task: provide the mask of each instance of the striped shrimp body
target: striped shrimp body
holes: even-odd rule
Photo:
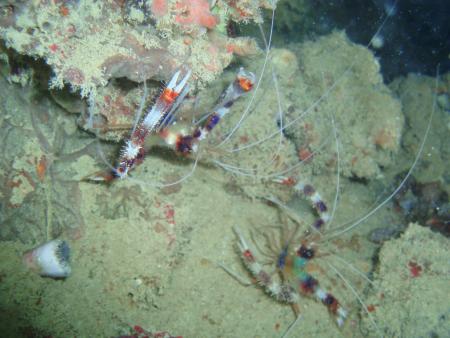
[[[330,321],[332,333],[352,324],[352,318],[361,306],[370,318],[367,306],[362,302],[350,283],[327,261],[338,262],[347,243],[337,248],[327,246],[329,235],[339,235],[347,230],[331,229],[333,214],[319,192],[308,182],[296,182],[280,175],[290,175],[314,157],[314,167],[328,184],[340,190],[339,175],[350,177],[369,171],[370,176],[376,176],[388,156],[395,152],[402,122],[399,104],[386,94],[387,90],[380,92],[374,89],[382,85],[377,64],[368,50],[350,43],[343,33],[336,33],[314,44],[305,45],[298,57],[287,49],[271,49],[269,40],[263,60],[247,66],[259,76],[241,68],[220,97],[212,112],[183,129],[177,129],[158,121],[171,121],[171,116],[155,119],[157,128],[152,130],[164,141],[164,146],[182,157],[191,155],[198,156],[187,175],[180,165],[181,173],[160,186],[175,185],[191,175],[196,167],[201,142],[206,138],[219,150],[209,161],[225,171],[227,175],[221,175],[220,171],[208,172],[195,194],[199,194],[203,186],[223,182],[228,192],[244,195],[246,200],[253,200],[266,196],[269,190],[280,192],[269,181],[288,185],[311,204],[316,212],[316,219],[304,227],[304,220],[273,197],[268,199],[280,209],[280,217],[288,215],[291,223],[271,223],[271,230],[259,228],[259,236],[248,236],[246,224],[231,223],[228,217],[212,217],[212,211],[227,206],[237,209],[239,205],[228,205],[229,194],[223,194],[223,200],[212,199],[203,229],[216,224],[221,227],[213,233],[220,233],[218,240],[221,244],[228,227],[234,226],[239,257],[252,276],[266,293],[279,302],[291,305],[297,320],[306,317],[311,303],[316,304]],[[374,109],[368,111],[360,101],[360,93],[384,103],[383,110]],[[366,214],[349,226],[349,230],[359,225],[391,199],[391,195]],[[364,289],[370,267],[369,263],[360,267],[358,290]],[[239,111],[234,103],[253,88],[246,108]],[[192,220],[203,205],[190,205],[186,223],[200,225]],[[367,84],[361,80],[369,70],[378,85]],[[142,180],[131,179],[141,186],[159,186],[146,179]],[[163,92],[161,99],[169,105],[176,98]],[[322,64],[320,70],[315,67],[314,58],[333,60]],[[355,124],[360,122],[379,129],[372,136],[372,131]],[[116,171],[125,163],[126,173],[133,167],[119,159]],[[215,294],[208,294],[209,288],[202,288],[206,298],[214,298]],[[170,109],[156,109],[157,112],[176,113]],[[387,124],[394,134],[383,134]],[[165,171],[153,173],[165,180]],[[183,208],[179,207],[178,220],[182,219]],[[355,136],[355,130],[360,130],[364,137]],[[235,114],[228,114],[232,106],[237,110]],[[313,168],[305,166],[300,170],[307,172]],[[174,81],[174,89],[179,86],[177,76]],[[343,133],[338,138],[335,133],[338,128]],[[355,57],[343,63],[350,53]],[[131,136],[140,130],[139,123]],[[200,255],[210,257],[203,249]],[[184,204],[188,197],[192,200],[188,193],[187,198],[180,198]],[[129,152],[125,147],[121,158]],[[209,197],[211,192],[205,190],[204,195]],[[315,120],[326,121],[321,126]],[[292,139],[298,140],[299,144],[293,145]],[[208,235],[208,241],[214,242],[213,237]],[[270,85],[265,84],[262,79],[270,81]],[[366,93],[360,89],[370,87]],[[307,149],[302,151],[301,141]],[[286,330],[286,337],[293,326]],[[347,90],[347,82],[353,85]],[[304,134],[297,138],[295,133]],[[373,123],[366,123],[369,117]],[[330,177],[337,178],[332,183]],[[302,325],[296,329],[302,331]]]
[[[87,180],[109,182],[116,178],[126,178],[131,170],[143,161],[146,151],[145,147],[147,139],[154,135],[159,136],[165,146],[180,155],[187,156],[198,152],[199,145],[225,116],[229,113],[232,106],[241,96],[252,90],[255,80],[255,76],[252,72],[248,72],[244,68],[240,68],[235,78],[223,92],[213,110],[197,123],[180,130],[173,130],[172,126],[176,123],[175,117],[178,109],[189,91],[188,81],[191,74],[190,70],[185,71],[180,80],[181,70],[176,72],[156,100],[155,104],[149,108],[143,119],[139,122],[139,113],[137,114],[138,120],[131,132],[130,138],[126,141],[120,153],[116,166],[112,167],[109,173],[102,172],[88,178]]]
[[[238,238],[237,246],[242,262],[265,292],[280,302],[290,304],[297,318],[301,316],[300,306],[304,297],[314,298],[325,306],[334,318],[339,327],[343,325],[347,316],[347,311],[338,299],[328,290],[321,286],[319,279],[313,275],[312,263],[316,257],[321,255],[317,242],[321,234],[331,217],[327,206],[320,195],[311,185],[301,182],[294,184],[294,179],[281,177],[275,181],[280,183],[293,185],[293,190],[310,201],[318,216],[314,222],[300,235],[301,224],[296,215],[279,201],[273,198],[269,200],[278,206],[294,221],[295,225],[293,229],[289,230],[287,225],[281,225],[277,230],[281,229],[279,234],[267,233],[263,234],[265,241],[262,254],[269,257],[279,277],[278,279],[266,270],[263,264],[258,261],[258,253],[253,250],[240,230],[236,226],[234,230]]]
[[[187,71],[183,78],[178,82],[181,71],[177,71],[173,76],[158,98],[153,106],[148,112],[144,118],[133,130],[130,138],[126,143],[121,153],[117,166],[113,171],[114,175],[120,178],[126,177],[129,171],[140,161],[144,154],[144,147],[145,139],[151,134],[160,131],[165,125],[167,121],[171,119],[171,116],[177,107],[177,99],[179,104],[187,93],[190,87],[187,84],[191,72]]]
[[[236,246],[240,259],[258,285],[270,296],[280,303],[290,304],[296,317],[295,321],[288,326],[282,337],[295,332],[305,334],[306,323],[298,323],[300,319],[311,316],[305,308],[310,306],[309,298],[325,306],[336,325],[336,330],[352,330],[358,325],[357,320],[368,318],[364,329],[371,328],[371,336],[383,336],[384,327],[379,327],[373,316],[374,306],[370,304],[365,304],[363,295],[367,287],[371,287],[383,294],[382,290],[378,290],[370,277],[371,263],[376,255],[376,247],[366,240],[368,231],[373,224],[369,219],[392,201],[393,197],[402,189],[423,155],[425,144],[429,135],[436,106],[434,95],[432,105],[424,118],[425,128],[420,136],[421,140],[408,169],[396,186],[390,186],[388,191],[376,196],[372,195],[364,202],[366,210],[361,214],[360,201],[353,200],[349,193],[351,182],[343,179],[344,183],[340,182],[340,159],[342,154],[336,134],[335,121],[331,120],[336,143],[337,173],[334,183],[336,187],[334,203],[330,207],[312,184],[289,177],[278,176],[271,181],[288,187],[313,207],[316,217],[309,224],[305,224],[304,217],[274,197],[265,198],[279,208],[282,222],[265,227],[251,228],[250,235],[246,235],[246,230],[240,228],[240,224],[235,224],[234,231],[237,237]],[[342,215],[334,216],[339,199],[339,214],[343,214],[343,208],[349,208],[350,212],[345,221],[336,226],[332,223]],[[359,234],[354,233],[350,238],[344,235],[358,227]],[[346,249],[353,251],[353,259],[348,260],[346,256]],[[364,192],[362,199],[372,194],[366,187]],[[229,274],[243,281],[226,267],[222,266]],[[344,186],[347,191],[345,195],[339,195],[339,191]],[[379,222],[391,219],[379,214]],[[320,186],[330,186],[331,179]],[[368,200],[378,198],[375,203]],[[280,193],[281,189],[271,189]],[[437,88],[437,80],[433,88]],[[312,334],[317,335],[318,329]],[[290,222],[285,221],[286,217]]]

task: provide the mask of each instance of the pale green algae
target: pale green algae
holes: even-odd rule
[[[374,276],[374,286],[365,300],[367,304],[371,304],[375,308],[371,314],[377,323],[379,332],[382,336],[391,337],[448,337],[450,333],[450,244],[447,238],[417,224],[411,223],[401,237],[387,242],[383,245],[379,254],[379,263]],[[373,332],[374,328],[371,322],[366,317],[363,321],[363,332]],[[418,273],[411,269],[415,266],[419,267]]]
[[[159,90],[159,81],[169,79],[175,71],[186,66],[190,68],[195,82],[191,88],[204,88],[221,74],[237,55],[253,55],[261,52],[252,37],[229,37],[221,25],[216,27],[207,0],[187,1],[176,0],[152,1],[91,1],[81,0],[72,2],[36,1],[23,2],[19,1],[0,7],[0,38],[5,46],[19,55],[41,60],[49,66],[51,74],[46,84],[58,94],[59,89],[69,89],[86,100],[82,111],[86,119],[79,119],[78,124],[84,129],[97,134],[104,139],[116,141],[123,136],[123,132],[117,137],[118,129],[133,123],[133,111],[139,102],[133,90],[124,90],[124,78],[137,83],[154,80],[152,89]],[[215,2],[214,11],[225,23],[231,20],[240,21],[239,12],[230,7],[239,5],[220,0]],[[260,6],[269,5],[258,0],[251,0],[241,4],[247,8],[246,22],[261,22]],[[115,129],[115,135],[98,133],[98,124],[103,124],[102,129]],[[210,28],[203,27],[201,19],[205,16],[213,21]],[[162,14],[153,9],[159,5],[168,7]]]
[[[229,155],[205,149],[195,173],[179,187],[162,191],[145,184],[168,176],[170,181],[188,173],[192,165],[191,161],[174,158],[162,151],[149,155],[144,163],[136,169],[132,179],[114,182],[110,187],[80,182],[80,212],[85,226],[79,238],[71,238],[73,275],[64,281],[45,280],[22,267],[21,254],[39,242],[30,235],[22,242],[12,238],[0,243],[0,294],[2,311],[7,314],[0,322],[1,330],[11,336],[19,336],[25,327],[56,337],[77,336],[116,336],[129,332],[128,327],[136,324],[153,331],[164,330],[185,337],[278,337],[295,318],[290,307],[276,302],[256,286],[244,287],[217,266],[216,262],[222,262],[243,277],[249,276],[233,247],[237,241],[230,227],[239,226],[247,235],[250,230],[262,232],[275,225],[294,226],[276,208],[268,206],[262,199],[274,195],[290,203],[298,212],[305,228],[315,219],[307,203],[292,197],[291,191],[263,180],[231,175],[214,166],[214,160],[229,161],[242,166],[281,170],[298,161],[294,142],[301,142],[299,136],[291,139],[274,140],[247,152]],[[322,114],[319,122],[328,121],[328,111],[335,113],[341,142],[347,144],[342,149],[344,169],[351,167],[344,155],[357,151],[359,144],[352,148],[351,136],[359,133],[363,136],[367,129],[364,104],[353,110],[356,105],[346,88],[353,85],[352,75],[368,87],[366,92],[362,87],[358,93],[369,99],[380,97],[380,101],[389,103],[398,120],[402,118],[398,103],[391,92],[380,82],[379,69],[372,55],[362,47],[351,44],[342,33],[335,33],[314,43],[273,50],[273,62],[277,74],[284,107],[294,105],[297,113],[317,99],[330,84],[319,81],[318,88],[308,89],[315,82],[304,79],[321,79],[324,66],[331,79],[337,79],[349,64],[348,59],[332,53],[352,55],[357,52],[361,59],[344,78],[342,86],[331,92],[317,110]],[[376,330],[358,327],[360,306],[344,283],[325,265],[321,265],[313,275],[341,301],[351,314],[348,322],[341,330],[322,304],[307,298],[300,304],[303,318],[289,337],[380,336]],[[333,250],[363,272],[375,269],[371,260],[378,247],[367,241],[366,234],[372,229],[383,225],[396,216],[389,210],[383,210],[352,233],[319,247],[319,251]],[[277,102],[270,69],[255,101],[257,105],[232,141],[233,147],[256,140],[276,130]],[[335,216],[335,225],[358,217],[371,207],[379,192],[368,190],[367,186],[341,178],[341,196]],[[334,196],[336,181],[335,165],[326,161],[334,151],[331,146],[300,168],[301,178],[313,182],[330,206]],[[393,150],[374,149],[374,158],[381,154],[384,159],[379,163],[375,158],[362,177],[380,176],[379,164],[388,165],[400,156]],[[220,124],[210,137],[214,144],[239,118],[248,98],[235,104],[232,115]],[[2,118],[16,132],[19,125],[31,130],[29,118],[11,110],[11,104],[1,109],[8,111]],[[213,105],[203,103],[205,97],[216,97],[236,72],[231,71],[207,91],[200,94],[200,109],[205,111]],[[80,177],[102,167],[94,165],[90,156],[83,164],[62,172],[67,178]],[[358,290],[367,289],[366,304],[372,302],[368,282],[339,265],[339,269]],[[301,56],[325,49],[332,66]],[[381,328],[386,330],[392,325],[379,308],[373,313]],[[361,129],[348,130],[350,125],[345,118],[361,119]],[[36,144],[35,137],[24,132],[21,136],[23,144]],[[45,219],[36,219],[28,227],[40,229],[45,225]],[[256,60],[247,66],[256,72],[260,68],[261,60]],[[63,123],[76,128],[74,119],[63,115]],[[281,146],[280,158],[271,162],[271,155]],[[35,168],[32,162],[26,169],[31,172]],[[405,264],[396,267],[406,273]],[[34,102],[25,102],[29,110]],[[417,292],[417,297],[431,294]],[[330,257],[329,262],[339,264]],[[10,151],[8,158],[15,157]]]

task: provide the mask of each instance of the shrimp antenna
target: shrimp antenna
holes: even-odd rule
[[[432,120],[436,109],[437,100],[436,95],[433,100],[433,104],[431,112],[428,121],[427,126],[418,151],[412,164],[406,175],[394,191],[386,198],[379,204],[370,211],[364,216],[349,226],[339,231],[333,233],[325,238],[327,240],[337,237],[351,230],[359,225],[370,217],[387,204],[403,187],[412,174],[413,171],[416,167],[422,155],[431,127]],[[439,81],[439,66],[438,64],[436,75],[435,88],[437,88]]]
[[[274,23],[275,12],[276,6],[274,5],[272,6],[271,23],[268,42],[266,46],[266,51],[264,60],[263,65],[259,73],[260,75],[256,84],[254,91],[246,108],[238,122],[236,124],[221,143],[219,143],[217,147],[219,147],[227,143],[234,134],[239,128],[249,112],[257,93],[263,78],[268,61],[271,47],[273,31]]]

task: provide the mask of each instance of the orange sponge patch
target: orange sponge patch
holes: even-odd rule
[[[182,25],[197,25],[211,29],[217,25],[218,21],[217,17],[213,15],[210,11],[209,4],[207,0],[181,0],[177,2],[175,7],[178,13],[175,18],[176,22]]]

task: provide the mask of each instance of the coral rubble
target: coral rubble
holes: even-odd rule
[[[379,327],[377,334],[389,337],[446,337],[450,331],[448,305],[450,301],[450,285],[448,281],[448,253],[450,249],[448,240],[442,236],[412,222],[406,231],[400,238],[386,242],[381,249],[379,256],[380,261],[375,276],[375,287],[365,301],[371,314]],[[366,317],[363,321],[363,331],[373,332],[372,322]]]
[[[269,5],[263,1],[230,1],[220,0],[212,3],[205,0],[188,1],[180,0],[118,1],[111,0],[94,2],[84,0],[80,1],[54,1],[10,2],[0,7],[0,38],[10,48],[20,54],[43,60],[49,65],[53,74],[50,80],[50,88],[62,88],[67,85],[87,98],[91,107],[89,123],[80,124],[92,130],[93,114],[103,117],[101,107],[109,104],[105,97],[117,96],[118,88],[112,83],[106,91],[102,90],[112,79],[126,78],[138,83],[150,79],[167,80],[179,66],[186,66],[192,69],[194,79],[199,86],[203,86],[215,79],[232,60],[234,54],[251,55],[260,52],[254,40],[246,37],[228,37],[227,28],[230,21],[238,22],[261,21],[260,9]],[[122,109],[112,109],[107,123],[121,119]],[[133,119],[124,119],[129,123]],[[133,109],[133,105],[126,108]]]

